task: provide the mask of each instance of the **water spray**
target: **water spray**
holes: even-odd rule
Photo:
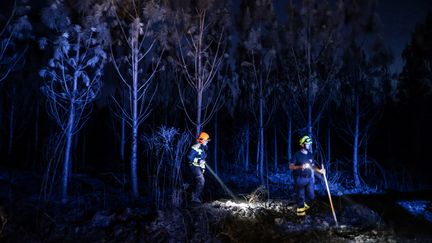
[[[238,201],[238,199],[233,193],[218,176],[214,172],[208,164],[206,164],[206,167],[208,170],[216,179],[225,191],[236,201]]]

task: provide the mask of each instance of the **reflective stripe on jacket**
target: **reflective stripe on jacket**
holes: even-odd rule
[[[198,167],[205,168],[205,165],[200,165],[199,161],[202,160],[204,160],[207,156],[202,144],[196,144],[192,146],[190,151],[188,155],[188,158],[191,164]]]

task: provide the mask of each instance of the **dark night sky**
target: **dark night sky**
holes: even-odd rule
[[[394,53],[395,59],[393,66],[393,71],[400,71],[404,65],[401,57],[402,52],[406,45],[410,40],[411,34],[414,29],[416,24],[423,22],[428,11],[432,11],[432,0],[377,0],[378,4],[378,12],[382,22],[382,26],[381,30],[382,36]],[[273,0],[275,9],[280,19],[284,21],[284,11],[286,10],[286,6],[291,0]],[[238,7],[241,0],[232,0],[234,5],[235,12],[239,11]],[[46,2],[43,0],[38,0],[39,3]],[[294,0],[295,3],[302,0]],[[336,0],[330,0],[331,3]]]
[[[387,42],[390,48],[394,51],[395,57],[395,62],[393,66],[394,70],[398,71],[402,68],[403,64],[401,56],[403,50],[406,44],[410,41],[411,35],[417,23],[421,23],[423,22],[428,11],[432,10],[432,0],[378,0],[378,10],[383,24],[382,29],[383,37]]]
[[[382,36],[394,53],[395,58],[395,62],[392,67],[394,71],[399,72],[403,66],[403,61],[401,57],[402,52],[406,45],[410,40],[412,31],[413,31],[417,23],[423,22],[428,11],[432,10],[432,0],[377,0],[378,4],[378,10],[382,23],[381,30]],[[274,0],[275,9],[283,20],[283,12],[286,8],[285,6],[291,1],[285,0]],[[238,2],[238,0],[234,0],[234,2]],[[298,3],[298,0],[293,1]]]

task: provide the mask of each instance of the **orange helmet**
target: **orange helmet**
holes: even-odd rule
[[[210,140],[209,137],[209,135],[205,132],[201,132],[198,138],[197,137],[197,141],[201,144],[208,140]]]

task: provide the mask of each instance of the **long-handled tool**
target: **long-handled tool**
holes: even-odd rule
[[[331,195],[328,184],[326,176],[326,173],[323,174],[326,187],[329,200],[332,211],[333,216],[336,226],[338,226],[338,223],[335,212],[332,201]],[[324,168],[323,164],[322,163],[322,168]]]

